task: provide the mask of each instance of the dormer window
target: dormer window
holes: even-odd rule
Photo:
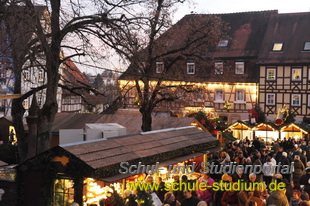
[[[190,74],[194,74],[195,72],[195,63],[187,63],[187,73]]]
[[[156,73],[162,73],[164,69],[164,63],[162,62],[156,62]]]
[[[305,42],[304,47],[304,51],[310,51],[310,42]]]
[[[228,40],[220,40],[218,44],[218,47],[227,47],[228,45]]]
[[[274,43],[273,46],[272,51],[274,52],[278,52],[282,51],[283,47],[283,43]]]

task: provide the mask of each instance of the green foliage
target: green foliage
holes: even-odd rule
[[[214,118],[210,118],[210,116],[206,113],[202,111],[199,111],[195,116],[196,119],[206,128],[211,132],[211,131],[216,130],[221,130],[221,131],[226,129],[227,127],[227,122],[223,120],[223,118],[217,115],[216,114]]]
[[[137,205],[141,206],[152,206],[153,204],[152,196],[148,193],[144,191],[138,191],[137,196],[137,200],[140,204]]]
[[[2,144],[1,146],[0,144],[0,160],[9,164],[17,164],[18,162],[18,151],[17,146],[13,145],[6,144]]]
[[[264,123],[266,122],[266,118],[265,114],[262,109],[259,105],[260,104],[255,104],[254,108],[258,114],[258,118],[257,123]]]
[[[288,109],[284,111],[283,114],[284,119],[284,123],[294,123],[295,121],[295,114],[289,109]]]
[[[223,132],[222,135],[222,136],[225,141],[225,142],[229,142],[237,140],[231,133],[227,132]]]

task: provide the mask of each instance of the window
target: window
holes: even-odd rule
[[[223,90],[216,90],[215,99],[215,101],[223,101],[224,100],[223,97]]]
[[[70,104],[71,97],[69,96],[64,96],[63,99],[63,104]]]
[[[67,179],[57,179],[54,181],[53,196],[53,205],[70,205],[74,200],[74,184],[73,180]]]
[[[39,70],[38,73],[38,82],[43,82],[44,80],[44,74],[43,70]]]
[[[292,94],[291,105],[294,106],[301,106],[301,94]]]
[[[301,79],[301,69],[299,68],[293,68],[292,71],[292,80],[295,81],[300,81]]]
[[[308,107],[310,107],[310,94],[308,94]]]
[[[245,100],[244,95],[244,90],[236,90],[236,101],[244,101]]]
[[[227,47],[228,45],[228,40],[220,40],[218,44],[218,47]]]
[[[190,74],[194,74],[195,72],[195,63],[187,63],[187,73]]]
[[[266,105],[275,105],[275,94],[273,93],[267,93],[266,96]]]
[[[276,69],[267,69],[267,80],[275,80],[276,78]]]
[[[30,78],[29,71],[27,70],[25,71],[24,72],[24,79],[25,81],[30,80]]]
[[[215,74],[223,74],[223,62],[215,62]]]
[[[244,74],[244,62],[235,62],[235,74]]]
[[[24,109],[28,109],[29,108],[28,99],[26,99],[23,101],[23,105]]]
[[[156,73],[162,73],[164,69],[164,66],[163,62],[156,62]]]
[[[273,51],[277,52],[282,51],[283,47],[283,43],[274,43],[272,50]]]
[[[310,51],[310,42],[305,42],[304,47],[304,51]]]

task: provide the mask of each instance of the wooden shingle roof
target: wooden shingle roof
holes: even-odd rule
[[[106,167],[118,164],[121,162],[128,162],[136,160],[141,160],[156,156],[160,154],[167,154],[167,156],[161,156],[158,160],[163,161],[172,158],[170,153],[178,151],[175,156],[186,155],[192,152],[208,148],[207,144],[214,147],[218,141],[211,135],[192,126],[190,127],[186,127],[167,130],[161,130],[138,134],[136,135],[129,135],[121,137],[111,138],[107,140],[93,141],[94,142],[84,143],[85,142],[74,144],[60,146],[64,149],[68,151],[95,169]],[[186,152],[185,148],[192,148]]]

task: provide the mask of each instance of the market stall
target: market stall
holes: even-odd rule
[[[159,176],[170,182],[174,177],[168,174],[169,165],[189,165],[193,162],[204,161],[203,156],[212,149],[218,149],[219,142],[210,134],[191,126],[191,127],[176,128],[154,131],[132,135],[110,138],[107,140],[96,140],[57,146],[26,161],[20,164],[16,167],[18,182],[18,189],[17,194],[22,194],[16,197],[19,205],[29,206],[38,205],[62,205],[69,206],[73,201],[86,206],[94,204],[99,205],[99,201],[107,201],[112,194],[117,194],[112,197],[122,197],[129,181],[142,181],[146,179],[145,171],[141,170],[135,174],[130,173],[120,174],[120,162],[127,162],[131,165],[136,165],[140,162],[146,165],[152,165],[159,161],[160,172],[154,175],[154,179]],[[195,167],[190,169],[193,170],[199,169]]]
[[[253,138],[253,134],[252,127],[245,123],[241,121],[237,121],[231,125],[225,130],[223,131],[232,131],[233,136],[238,139],[241,140],[245,139],[247,136],[250,140],[251,139]]]
[[[266,123],[262,123],[258,125],[252,128],[252,129],[254,132],[254,134],[256,137],[264,139],[265,141],[270,143],[278,139],[279,137],[279,133],[276,128],[273,127],[273,125]]]
[[[283,125],[280,130],[280,137],[281,139],[286,138],[287,140],[290,136],[291,137],[295,139],[301,139],[304,135],[308,135],[308,133],[307,131],[303,129],[299,126],[293,123],[292,123],[288,125]]]

